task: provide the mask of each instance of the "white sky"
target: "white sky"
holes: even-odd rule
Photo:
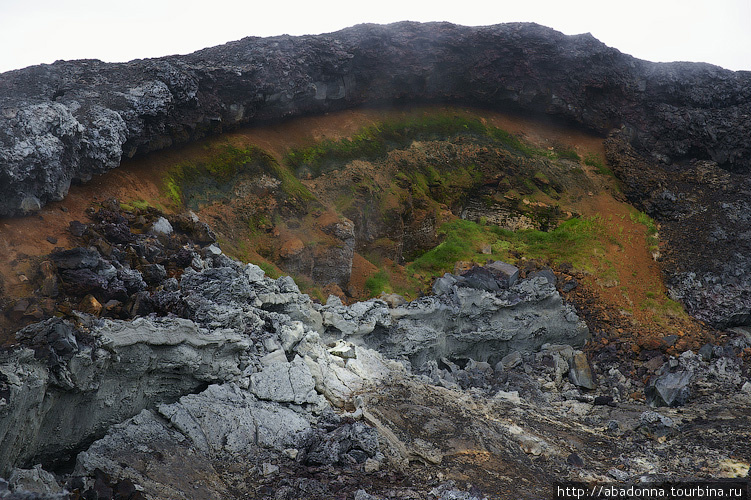
[[[59,59],[93,58],[111,62],[189,52],[249,36],[296,35],[329,32],[363,22],[386,23],[404,20],[423,21],[447,21],[467,25],[486,25],[506,22],[529,21],[552,27],[567,34],[589,32],[606,44],[636,57],[653,61],[704,61],[735,70],[751,70],[751,0],[443,0],[201,0],[117,0],[0,0],[0,72]]]

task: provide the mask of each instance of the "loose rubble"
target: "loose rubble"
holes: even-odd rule
[[[433,294],[410,302],[371,300],[346,306],[333,297],[324,305],[312,302],[288,277],[269,279],[259,267],[230,260],[211,239],[197,244],[174,217],[164,219],[174,230],[156,237],[131,232],[133,222],[96,211],[99,239],[86,224],[74,230],[94,244],[52,254],[50,270],[41,279],[56,282],[62,303],[78,304],[83,294],[105,304],[112,300],[131,307],[112,306],[89,312],[73,309],[66,315],[33,323],[17,332],[18,347],[0,352],[0,426],[0,475],[10,480],[3,498],[69,498],[90,498],[233,498],[263,496],[278,498],[518,498],[517,481],[526,484],[522,499],[546,496],[550,484],[561,481],[626,481],[639,477],[721,477],[725,470],[747,470],[751,399],[742,387],[751,384],[740,354],[751,342],[741,333],[723,347],[668,359],[655,366],[652,380],[629,378],[606,359],[594,363],[585,352],[588,330],[571,305],[564,303],[548,275],[530,273],[522,279],[507,265],[437,279]],[[706,429],[715,429],[712,443],[703,440]]]

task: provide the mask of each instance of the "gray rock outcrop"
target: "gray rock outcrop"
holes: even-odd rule
[[[676,63],[660,64],[638,60],[606,46],[589,35],[568,36],[535,24],[508,24],[484,27],[465,27],[444,23],[401,23],[384,26],[362,25],[325,35],[244,39],[183,56],[109,64],[94,60],[58,62],[0,74],[0,215],[26,213],[65,196],[71,183],[117,167],[123,158],[197,139],[239,125],[365,105],[434,101],[472,104],[556,115],[602,133],[621,127],[639,151],[673,162],[691,158],[710,159],[739,172],[751,168],[751,148],[748,144],[751,76],[746,72],[733,72],[705,64]]]
[[[0,375],[7,386],[5,404],[0,407],[0,474],[6,474],[11,466],[24,464],[30,460],[48,461],[60,458],[66,452],[75,452],[86,441],[104,433],[109,427],[159,402],[174,401],[183,395],[198,390],[212,382],[238,379],[244,370],[243,354],[248,348],[248,341],[232,331],[222,330],[210,332],[187,320],[176,318],[154,320],[141,318],[129,322],[105,320],[90,329],[89,345],[75,342],[75,338],[54,338],[55,333],[61,322],[54,320],[27,327],[25,334],[32,328],[39,335],[53,334],[53,350],[46,359],[38,359],[30,348],[1,353]]]
[[[392,358],[408,358],[416,368],[429,361],[445,358],[465,360],[487,361],[494,365],[512,351],[528,353],[538,351],[545,343],[566,344],[581,347],[589,335],[588,328],[571,306],[565,304],[553,285],[542,277],[523,280],[506,289],[491,292],[483,287],[473,287],[471,283],[448,274],[438,280],[434,288],[436,295],[424,297],[391,309],[383,301],[373,300],[346,307],[339,305],[327,305],[322,308],[326,338],[343,337],[353,342],[368,346]]]
[[[648,413],[630,397],[641,382],[626,379],[616,367],[590,366],[585,355],[568,344],[581,344],[587,332],[573,310],[565,305],[545,275],[521,280],[507,288],[493,292],[447,275],[435,295],[391,308],[378,299],[346,307],[333,299],[325,306],[315,305],[288,279],[271,280],[257,267],[233,262],[216,249],[197,257],[182,279],[165,287],[163,301],[175,311],[167,318],[146,317],[128,321],[97,320],[79,313],[76,322],[57,319],[28,326],[18,340],[28,346],[3,353],[0,362],[0,470],[20,484],[23,477],[54,491],[53,477],[33,464],[55,465],[56,458],[75,461],[75,470],[57,483],[106,498],[115,497],[115,487],[152,498],[198,499],[263,497],[333,498],[333,491],[353,497],[364,479],[369,490],[385,495],[378,481],[388,477],[388,489],[407,470],[426,485],[409,487],[440,498],[483,498],[482,490],[468,484],[467,491],[426,477],[436,469],[458,467],[472,477],[486,477],[489,471],[522,477],[534,490],[529,498],[544,497],[551,484],[570,472],[571,441],[591,444],[578,449],[575,469],[591,477],[622,471],[617,477],[653,476],[665,463],[675,473],[707,474],[707,464],[718,469],[748,455],[749,401],[740,353],[750,345],[744,336],[706,357],[687,352],[665,364],[662,375],[685,372],[706,374],[690,380],[692,398],[706,398],[712,405]],[[63,493],[4,493],[0,480],[0,498],[56,498]],[[704,442],[704,430],[720,422],[733,431],[718,431],[711,443]],[[597,396],[579,390],[598,369]],[[403,484],[395,495],[415,498]],[[712,412],[721,401],[728,412]],[[421,369],[412,373],[407,358]],[[482,358],[501,360],[493,367]],[[401,360],[391,360],[373,346]]]

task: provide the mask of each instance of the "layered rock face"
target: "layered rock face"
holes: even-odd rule
[[[679,413],[662,409],[659,413],[630,402],[628,394],[645,386],[626,378],[616,366],[591,367],[580,347],[589,333],[570,306],[564,305],[548,279],[541,275],[519,280],[511,267],[497,263],[488,271],[440,278],[432,295],[409,303],[375,300],[344,306],[333,296],[326,305],[315,304],[286,277],[270,280],[256,265],[233,262],[212,245],[202,254],[196,253],[178,283],[166,278],[157,300],[172,304],[172,316],[130,320],[97,319],[81,312],[69,320],[54,319],[28,326],[18,334],[23,346],[0,354],[0,474],[11,479],[12,494],[0,480],[0,494],[10,498],[62,498],[61,489],[106,498],[243,498],[263,495],[278,498],[373,498],[478,499],[508,496],[507,484],[496,481],[496,472],[524,479],[529,488],[523,498],[538,498],[564,478],[608,475],[618,481],[666,472],[669,477],[701,474],[748,454],[748,427],[748,402],[739,353],[750,344],[743,336],[700,356],[689,352],[661,367],[653,389],[665,400],[670,389],[693,402]],[[733,430],[719,432],[711,445],[704,441],[702,428],[714,428],[726,415],[713,416],[720,399],[734,418]],[[435,471],[459,470],[480,483],[466,491],[453,482],[435,480]],[[687,448],[697,460],[667,462],[667,456],[685,457]],[[588,444],[571,454],[571,441]],[[36,465],[40,462],[58,474],[53,475]],[[711,384],[697,374],[710,373]]]
[[[366,105],[389,105],[422,102],[461,103],[555,116],[604,135],[616,129],[618,140],[631,149],[645,168],[658,177],[685,169],[688,161],[708,161],[746,181],[751,162],[751,147],[747,139],[751,130],[751,75],[704,64],[677,63],[659,64],[638,60],[600,43],[590,35],[567,36],[535,24],[511,24],[474,28],[442,23],[399,23],[387,26],[363,25],[320,36],[249,38],[186,55],[116,64],[88,61],[60,62],[0,74],[0,216],[29,213],[50,201],[64,198],[71,183],[89,180],[92,175],[117,167],[121,159],[193,140],[237,126]],[[663,210],[649,213],[671,227],[670,245],[681,249],[676,253],[677,267],[669,269],[674,295],[687,303],[694,314],[722,327],[751,323],[751,308],[745,300],[728,315],[720,310],[748,294],[749,284],[736,269],[748,269],[744,259],[732,257],[729,269],[718,269],[722,263],[693,263],[704,247],[713,255],[725,255],[730,241],[713,237],[694,246],[681,245],[680,227],[697,221],[667,217]],[[747,210],[740,205],[738,218],[719,217],[719,234],[747,233]],[[649,200],[662,192],[629,188],[631,202],[650,208]],[[668,196],[689,199],[706,185],[701,181],[686,191],[674,184]],[[714,196],[706,202],[711,212],[722,212]],[[699,284],[712,291],[695,296]],[[342,256],[332,255],[323,257],[334,262]],[[691,304],[708,309],[706,315]]]
[[[434,288],[435,294],[389,309],[384,302],[377,300],[357,303],[350,307],[345,307],[335,301],[322,307],[324,338],[334,341],[340,338],[375,349],[392,358],[408,358],[416,369],[422,367],[427,363],[447,358],[464,362],[472,360],[495,364],[512,351],[535,352],[546,343],[567,344],[581,347],[589,336],[586,324],[578,318],[572,306],[564,303],[553,285],[541,277],[528,279],[505,289],[489,290],[474,283],[464,283],[456,276],[448,274],[438,280]]]
[[[54,63],[10,72],[0,75],[0,187],[0,215],[22,214],[65,195],[71,183],[118,166],[121,159],[194,139],[238,125],[358,106],[432,101],[463,103],[553,114],[602,133],[621,127],[630,143],[650,158],[669,163],[694,158],[710,160],[735,171],[747,171],[751,164],[751,148],[748,144],[751,75],[702,64],[656,64],[635,59],[606,46],[589,35],[567,36],[535,24],[511,24],[474,28],[446,24],[401,23],[385,26],[363,25],[330,34],[300,37],[248,38],[188,55],[109,65],[95,60]]]
[[[367,459],[383,460],[376,431],[370,426],[349,423],[332,414],[332,408],[355,408],[355,394],[408,373],[403,366],[371,348],[378,347],[390,358],[408,360],[421,369],[436,365],[437,360],[499,359],[512,349],[531,354],[543,343],[565,340],[581,347],[589,332],[570,307],[563,305],[555,289],[541,277],[523,281],[500,294],[447,275],[437,295],[392,310],[381,300],[344,307],[333,298],[327,306],[317,305],[301,294],[289,277],[271,280],[256,265],[240,265],[212,246],[201,256],[197,253],[177,284],[165,277],[157,299],[174,313],[164,318],[139,318],[129,321],[101,319],[79,312],[75,320],[52,319],[27,326],[16,335],[23,346],[3,353],[0,365],[2,385],[0,475],[27,473],[14,467],[42,462],[52,467],[77,457],[76,474],[93,478],[96,470],[133,481],[157,497],[213,498],[216,494],[231,496],[224,484],[208,481],[193,492],[191,484],[226,457],[268,459],[282,455],[311,464],[361,463]],[[156,456],[181,456],[181,466],[193,471],[171,479],[141,470]],[[531,321],[538,326],[531,337],[525,325]],[[159,466],[169,475],[179,469]]]

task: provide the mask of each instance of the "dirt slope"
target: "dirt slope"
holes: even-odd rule
[[[87,219],[87,208],[108,198],[114,198],[123,203],[147,203],[166,211],[181,210],[165,191],[165,179],[176,165],[209,160],[216,146],[258,147],[282,163],[290,150],[353,136],[363,128],[387,121],[440,113],[449,113],[481,120],[485,124],[501,128],[542,151],[561,149],[604,162],[603,138],[550,121],[542,121],[538,118],[485,111],[448,108],[362,109],[299,119],[263,128],[248,128],[216,138],[126,161],[120,168],[95,178],[88,184],[73,187],[65,200],[51,204],[32,216],[3,219],[0,223],[0,269],[6,313],[4,324],[8,334],[18,325],[55,312],[53,303],[18,303],[18,299],[34,295],[41,258],[57,247],[69,248],[72,242],[68,226],[71,221]],[[598,217],[606,231],[605,244],[592,259],[596,273],[562,267],[555,270],[577,278],[581,286],[568,293],[568,298],[576,303],[588,319],[598,346],[618,345],[616,353],[697,348],[713,336],[711,332],[686,316],[680,308],[666,298],[660,267],[648,249],[646,229],[621,195],[615,178],[597,171],[594,166],[579,161],[578,166],[586,175],[586,183],[570,188],[555,200],[539,190],[527,197],[534,203],[556,204],[565,212],[577,213],[584,217]],[[221,200],[206,204],[197,209],[199,216],[214,228],[225,251],[238,258],[263,263],[269,271],[285,272],[274,250],[288,234],[311,235],[314,227],[322,227],[326,209],[337,211],[329,194],[335,188],[334,173],[346,184],[353,167],[349,167],[302,182],[324,205],[314,218],[300,217],[302,226],[295,228],[283,221],[272,221],[261,231],[248,231],[247,222],[237,223],[240,201]],[[407,283],[404,267],[388,259],[374,262],[362,257],[362,248],[356,248],[349,290],[334,286],[321,289],[304,276],[299,276],[303,289],[324,301],[328,293],[336,293],[348,301],[368,297],[366,282],[385,264],[396,282]],[[679,339],[670,346],[660,339],[673,334]],[[520,254],[516,264],[523,268],[526,257]],[[365,176],[378,177],[377,172],[365,169]],[[457,216],[445,209],[446,221]],[[260,198],[262,204],[270,198]]]

